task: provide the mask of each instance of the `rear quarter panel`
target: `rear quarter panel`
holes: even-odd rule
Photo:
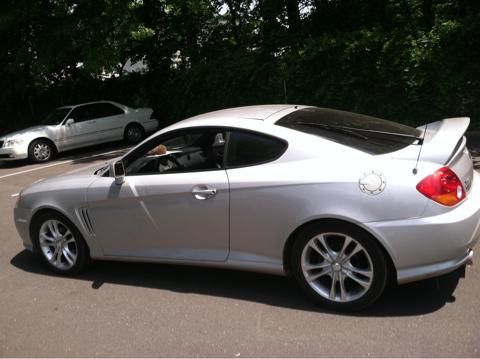
[[[344,220],[359,225],[371,233],[368,222],[420,217],[425,209],[428,199],[420,194],[415,187],[419,180],[419,176],[413,174],[414,161],[380,159],[327,141],[315,139],[316,143],[307,136],[300,138],[290,138],[288,150],[282,158],[269,164],[227,170],[231,187],[230,194],[230,245],[231,251],[229,259],[278,263],[282,261],[284,245],[293,231],[300,226],[313,220],[331,218]],[[362,192],[359,185],[361,175],[372,170],[382,173],[386,180],[385,189],[380,194],[372,195]],[[393,258],[392,249],[384,238],[377,238]]]
[[[127,120],[126,125],[130,123],[135,122],[141,124],[146,132],[152,132],[158,129],[159,125],[158,119],[152,119],[150,118],[154,110],[150,108],[141,108],[135,109],[129,108],[127,111]]]

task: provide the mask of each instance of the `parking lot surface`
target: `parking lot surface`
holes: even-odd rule
[[[462,270],[434,279],[397,287],[393,285],[369,310],[353,315],[343,315],[324,311],[310,303],[291,279],[261,274],[182,266],[112,262],[96,262],[88,272],[73,278],[65,278],[51,274],[23,247],[15,229],[12,216],[15,197],[23,187],[41,178],[57,175],[106,161],[125,152],[125,146],[114,144],[65,154],[49,164],[0,163],[0,355],[54,357],[108,356],[148,357],[161,356],[282,357],[353,356],[478,357],[480,353],[480,251],[474,254],[474,266]]]

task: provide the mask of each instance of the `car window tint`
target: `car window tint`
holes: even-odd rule
[[[323,108],[304,108],[293,112],[285,116],[276,122],[276,125],[285,127],[306,133],[319,136],[338,143],[372,154],[382,154],[399,150],[415,142],[422,132],[418,129],[394,122],[359,114]]]
[[[92,119],[90,116],[89,106],[85,105],[84,106],[80,106],[75,108],[70,114],[68,117],[74,119],[75,123],[86,121]]]
[[[183,131],[179,133],[169,136],[168,134],[155,138],[140,147],[138,152],[125,159],[126,169],[127,175],[137,175],[160,174],[176,173],[200,171],[214,170],[223,168],[223,162],[226,132],[222,130],[211,129],[203,130],[195,130],[187,132]]]
[[[95,106],[97,107],[96,112],[99,116],[100,117],[106,117],[115,116],[119,115],[124,114],[124,111],[112,104],[108,103],[101,103]]]
[[[269,136],[252,132],[234,131],[230,133],[228,145],[227,167],[231,167],[248,166],[272,161],[280,157],[285,151],[287,147],[287,143],[285,141]]]

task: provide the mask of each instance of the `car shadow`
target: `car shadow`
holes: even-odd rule
[[[160,264],[146,263],[112,262],[96,261],[88,271],[72,278],[91,282],[92,290],[101,290],[104,283],[116,284],[166,290],[182,293],[191,293],[223,297],[261,303],[279,307],[315,312],[326,312],[305,297],[293,279],[279,276],[221,269]],[[454,291],[460,279],[464,277],[465,269],[463,267],[455,271],[440,277],[401,286],[391,285],[377,302],[369,308],[361,312],[342,315],[382,317],[391,316],[411,316],[429,313],[439,310],[447,303],[455,301]],[[39,275],[57,276],[51,272],[30,251],[24,250],[11,259],[11,264],[21,270]]]

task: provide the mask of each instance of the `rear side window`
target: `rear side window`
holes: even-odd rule
[[[249,166],[273,161],[280,157],[285,151],[288,146],[286,142],[277,138],[257,133],[240,131],[231,131],[228,143],[228,149],[226,167],[232,167]]]
[[[112,104],[108,103],[101,103],[94,106],[97,106],[96,112],[99,118],[100,117],[107,117],[119,115],[124,114],[124,111]]]
[[[372,154],[378,155],[396,151],[401,149],[418,141],[421,134],[421,130],[394,122],[359,114],[323,108],[305,108],[293,112],[280,119],[275,123],[278,125],[322,137],[341,144]]]

